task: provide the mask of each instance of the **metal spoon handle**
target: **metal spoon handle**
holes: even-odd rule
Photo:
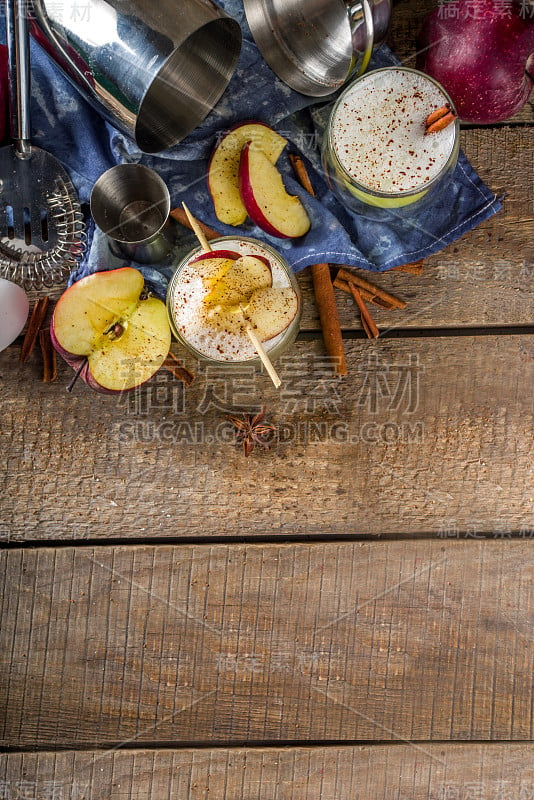
[[[28,21],[25,10],[29,7],[27,0],[6,0],[6,29],[8,52],[9,86],[10,120],[10,130],[17,156],[22,159],[27,159],[31,156],[30,131],[30,102],[31,92]]]

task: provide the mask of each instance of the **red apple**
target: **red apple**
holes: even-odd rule
[[[253,142],[253,146],[262,150],[271,163],[275,163],[288,141],[264,123],[256,121],[247,121],[239,123],[230,129],[218,142],[211,155],[208,167],[208,188],[214,204],[215,214],[221,222],[231,225],[240,225],[246,220],[247,211],[240,195],[238,174],[242,147],[247,142]]]
[[[210,318],[213,324],[232,334],[245,337],[245,319],[249,322],[260,342],[266,342],[283,332],[290,324],[298,312],[298,297],[292,287],[276,287],[268,286],[255,289],[245,302],[230,304],[220,304],[210,309]]]
[[[8,93],[8,66],[7,47],[4,45],[0,45],[0,145],[9,134],[9,116]]]
[[[109,393],[125,391],[145,382],[159,369],[168,354],[171,338],[166,308],[162,301],[145,293],[143,276],[137,269],[128,267],[92,274],[82,279],[66,290],[57,302],[51,322],[51,340],[58,353],[76,370],[80,369],[80,376],[92,389]]]
[[[214,259],[214,258],[236,260],[241,257],[241,253],[235,251],[220,249],[216,249],[218,250],[204,251],[190,260],[189,264],[194,264],[203,261]],[[258,255],[254,257],[262,261],[270,268],[270,261],[264,256]]]
[[[458,0],[454,4],[455,16],[445,14],[449,4],[445,3],[431,13],[425,20],[418,42],[419,53],[416,66],[437,80],[451,96],[461,120],[467,122],[490,124],[508,119],[518,112],[528,99],[533,83],[532,70],[534,66],[534,16],[528,12],[528,4],[511,2],[501,6],[492,0]]]
[[[277,169],[268,159],[263,152],[247,143],[242,150],[239,171],[239,186],[241,195],[249,217],[266,233],[279,238],[296,238],[304,235],[310,229],[310,221],[306,211],[299,198],[287,193],[281,175]]]

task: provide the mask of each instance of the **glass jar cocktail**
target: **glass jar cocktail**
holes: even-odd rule
[[[177,340],[199,359],[220,365],[236,366],[245,363],[259,363],[258,355],[246,331],[247,302],[224,304],[220,289],[222,283],[210,282],[202,261],[194,261],[202,252],[200,247],[188,253],[178,265],[169,284],[167,295],[167,307],[171,328]],[[290,296],[294,293],[287,318],[282,320],[288,324],[276,335],[261,343],[272,361],[277,358],[294,342],[298,332],[302,310],[302,300],[298,283],[291,268],[278,252],[268,245],[253,238],[227,236],[210,241],[213,257],[219,252],[227,252],[242,256],[253,256],[268,262],[271,273],[271,284],[273,289],[291,289]]]
[[[327,179],[334,193],[344,206],[365,216],[378,217],[385,211],[398,213],[405,209],[409,213],[432,201],[437,192],[445,190],[456,165],[459,151],[459,124],[451,99],[437,82],[422,72],[407,67],[387,67],[367,73],[350,84],[338,98],[329,117],[323,140],[323,165]],[[425,123],[432,111],[449,106],[454,118],[450,124],[437,132],[428,133]]]

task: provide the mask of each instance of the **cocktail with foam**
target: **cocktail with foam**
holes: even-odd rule
[[[457,118],[438,132],[428,133],[425,123],[432,111],[448,105],[454,114],[453,103],[441,85],[423,73],[406,67],[388,67],[370,72],[353,82],[340,96],[333,107],[325,132],[323,150],[323,164],[329,184],[340,201],[350,209],[365,213],[377,209],[401,209],[431,199],[435,191],[444,189],[456,165],[459,149],[459,124]]]
[[[220,364],[233,365],[258,361],[258,355],[246,330],[247,323],[253,326],[271,360],[279,357],[294,341],[298,332],[302,307],[300,290],[292,269],[278,252],[268,245],[249,237],[221,237],[210,242],[214,251],[203,254],[200,248],[193,250],[178,265],[167,290],[167,308],[172,331],[179,342],[200,359]]]

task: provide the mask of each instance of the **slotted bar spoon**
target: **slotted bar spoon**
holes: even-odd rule
[[[31,144],[30,102],[31,90],[28,19],[25,12],[29,5],[28,0],[6,0],[6,27],[9,69],[10,127],[13,144],[0,149],[0,257],[3,274],[28,285],[35,283],[49,285],[56,280],[65,278],[65,269],[72,268],[82,255],[85,243],[85,228],[74,188],[68,174],[62,164],[48,152]]]

